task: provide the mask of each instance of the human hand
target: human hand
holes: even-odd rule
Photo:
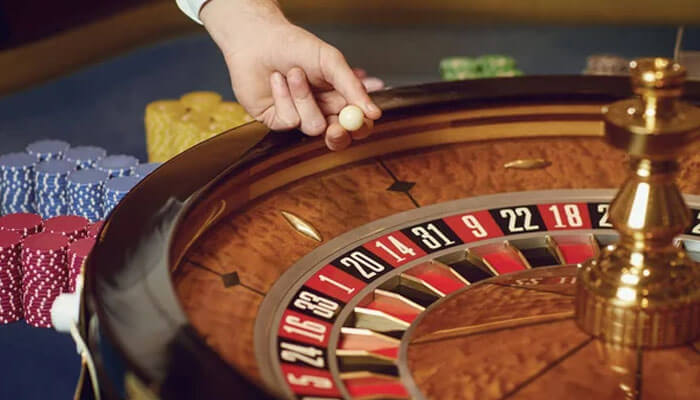
[[[212,0],[200,11],[200,18],[223,53],[237,99],[252,116],[274,130],[285,130],[298,128],[307,135],[316,136],[324,133],[327,146],[333,150],[340,150],[348,146],[353,139],[360,139],[368,135],[368,128],[349,133],[338,123],[338,114],[345,105],[353,104],[361,108],[367,120],[377,120],[381,115],[381,111],[370,99],[361,80],[367,76],[362,70],[351,70],[340,51],[307,31],[290,23],[272,0]],[[381,82],[370,79],[366,83],[371,87],[381,86]]]

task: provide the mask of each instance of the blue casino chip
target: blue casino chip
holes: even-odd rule
[[[98,170],[88,170],[82,170],[74,171],[69,174],[68,179],[69,184],[84,185],[92,185],[101,184],[105,182],[108,178],[108,174],[106,172]]]
[[[71,162],[63,160],[49,160],[37,164],[35,169],[37,173],[40,173],[52,175],[67,175],[76,168]]]
[[[30,155],[26,153],[11,153],[0,156],[0,167],[2,170],[9,169],[18,169],[32,167],[37,163],[36,159]]]
[[[121,177],[119,178],[114,178],[107,181],[105,185],[105,193],[113,193],[124,194],[124,195],[140,182],[140,179],[136,177]]]
[[[95,168],[97,162],[102,159],[105,158],[107,153],[105,149],[95,146],[79,146],[77,147],[72,147],[64,154],[63,159],[73,163],[79,169]]]
[[[124,155],[111,155],[113,156],[108,156],[96,162],[96,168],[109,173],[110,178],[129,176],[133,167],[137,166],[139,162],[138,159],[132,156]]]
[[[137,177],[117,177],[119,178],[114,178],[107,181],[104,186],[103,197],[103,217],[107,217],[109,214],[134,186],[136,186],[141,180]]]
[[[140,164],[132,168],[131,175],[138,177],[142,179],[153,172],[156,169],[162,165],[162,163],[157,163],[148,163]]]
[[[0,205],[4,214],[22,212],[34,212],[34,168],[37,161],[35,157],[25,153],[11,153],[0,156],[0,170],[2,173],[2,180],[0,183]]]
[[[3,214],[26,212],[39,214],[44,218],[70,214],[82,216],[94,222],[103,219],[141,179],[151,173],[162,164],[152,163],[139,165],[138,159],[128,155],[119,155],[107,156],[104,149],[94,146],[83,146],[71,148],[68,143],[58,140],[43,140],[30,144],[26,149],[28,153],[13,153],[0,156],[0,202],[1,210]]]
[[[67,197],[68,210],[70,214],[83,216],[91,221],[96,221],[101,219],[103,210],[103,187],[108,178],[108,173],[100,170],[92,169],[83,169],[71,173],[68,177],[68,181],[66,193]]]
[[[37,161],[43,161],[61,159],[68,150],[70,146],[67,142],[59,140],[41,140],[29,144],[26,148],[27,153],[35,157]]]
[[[69,174],[77,168],[73,163],[64,160],[52,159],[37,164],[35,171],[34,189],[35,205],[36,210],[44,219],[67,214],[68,210],[68,204],[66,200],[66,190]]]

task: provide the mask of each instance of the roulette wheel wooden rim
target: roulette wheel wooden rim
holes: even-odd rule
[[[87,304],[89,313],[95,316],[88,325],[93,353],[97,354],[104,387],[119,386],[125,371],[149,385],[158,381],[163,397],[186,398],[188,391],[182,387],[207,388],[211,394],[240,393],[261,398],[265,395],[225,363],[188,324],[169,279],[169,267],[176,264],[181,254],[206,227],[231,209],[221,210],[217,214],[195,215],[196,204],[217,190],[217,183],[270,159],[285,149],[307,149],[315,155],[325,154],[321,144],[298,134],[269,134],[237,160],[231,162],[228,153],[255,141],[267,133],[263,126],[253,123],[221,135],[181,154],[144,180],[111,215],[87,264]],[[564,104],[606,103],[629,95],[629,84],[625,78],[605,77],[572,77],[556,76],[495,79],[434,84],[388,90],[373,95],[385,113],[376,130],[395,124],[401,129],[412,129],[402,124],[402,119],[426,117],[418,130],[446,130],[439,143],[457,140],[448,133],[456,122],[435,120],[429,116],[463,109],[509,105],[520,107],[560,101]],[[305,176],[333,166],[365,158],[374,153],[363,151],[361,145],[347,157],[297,173]],[[548,113],[545,107],[542,113],[518,118],[532,121],[561,118],[564,122],[573,116],[560,113]],[[282,174],[275,182],[261,188],[259,193],[246,193],[252,198],[297,178]],[[572,117],[595,126],[601,118],[590,109]],[[124,364],[123,369],[110,367],[101,355],[115,351]],[[700,84],[688,84],[685,96],[692,101],[700,101]],[[277,157],[280,172],[300,159],[294,157],[284,160]],[[500,119],[497,114],[481,116],[485,119]],[[133,335],[124,336],[126,326],[131,327]],[[170,234],[171,230],[181,232],[175,240]],[[532,136],[548,136],[545,131]],[[168,198],[176,198],[164,207]],[[426,141],[416,147],[431,145]],[[197,223],[188,220],[196,217]]]

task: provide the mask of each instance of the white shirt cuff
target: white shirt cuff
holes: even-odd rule
[[[202,25],[202,22],[199,18],[199,12],[203,5],[209,0],[176,0],[177,5],[183,12],[185,14],[193,20]]]

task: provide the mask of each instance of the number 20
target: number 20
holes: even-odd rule
[[[354,267],[361,275],[364,279],[371,279],[379,272],[384,271],[384,266],[378,263],[361,252],[356,251],[345,257],[340,260],[341,264],[347,267]]]

